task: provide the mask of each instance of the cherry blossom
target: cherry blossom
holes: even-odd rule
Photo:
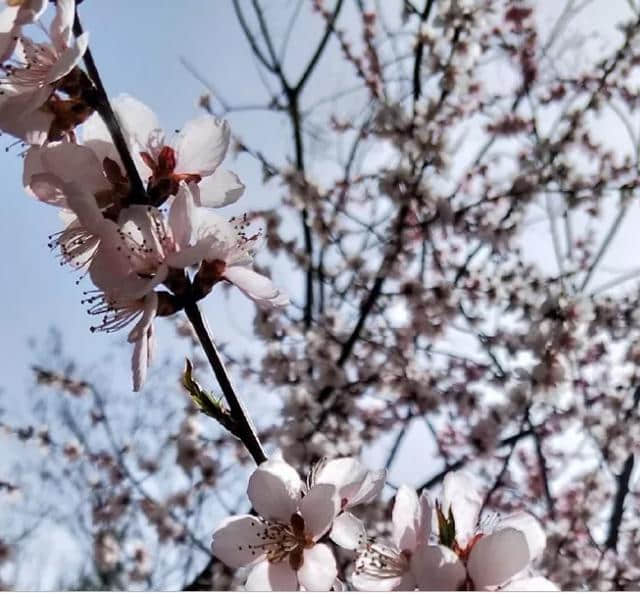
[[[228,221],[208,207],[197,206],[194,197],[194,184],[188,185],[183,183],[179,195],[176,199],[182,198],[175,212],[175,221],[182,229],[183,241],[189,238],[189,243],[182,243],[178,260],[183,264],[203,263],[199,274],[212,285],[221,280],[234,285],[259,306],[264,308],[285,306],[288,302],[288,297],[274,286],[268,278],[254,271],[251,267],[253,254],[257,248],[260,239],[258,235],[247,236],[245,232],[246,222],[242,219],[233,218]]]
[[[149,292],[143,297],[132,299],[115,298],[106,293],[99,291],[91,294],[89,298],[85,299],[84,303],[89,305],[88,314],[102,317],[101,323],[91,328],[92,331],[115,332],[124,328],[134,321],[139,318],[126,340],[134,345],[132,357],[133,391],[139,391],[143,386],[154,351],[154,332],[153,321],[158,311],[158,295],[154,292]]]
[[[421,568],[424,564],[423,550],[431,532],[432,509],[426,492],[419,497],[416,491],[404,484],[397,490],[392,515],[392,539],[390,543],[375,542],[367,545],[357,558],[351,581],[356,589],[366,591],[413,590],[417,585],[423,588],[420,583],[425,573]]]
[[[420,564],[417,568],[418,585],[423,589],[455,590],[463,587],[475,590],[511,590],[511,583],[524,590],[530,582],[532,587],[544,585],[548,588],[553,584],[538,577],[528,578],[532,562],[542,555],[546,542],[545,534],[536,519],[528,513],[517,513],[503,517],[494,524],[478,525],[482,501],[472,478],[465,472],[448,473],[444,480],[442,503],[436,505],[439,545],[426,545],[419,553]]]
[[[366,533],[363,522],[348,511],[360,504],[368,503],[377,497],[384,485],[386,477],[386,470],[368,471],[356,458],[347,457],[328,460],[323,458],[313,469],[310,480],[311,486],[318,484],[331,484],[336,486],[340,499],[340,513],[336,518],[333,524],[330,536],[333,541],[342,547],[348,549],[356,549],[364,547],[366,540]]]
[[[327,591],[332,587],[337,576],[336,560],[330,548],[319,540],[328,532],[339,509],[339,498],[335,486],[327,484],[314,485],[305,495],[303,483],[295,470],[283,460],[269,460],[259,466],[250,478],[247,493],[250,501],[259,516],[234,516],[224,519],[213,534],[212,549],[213,555],[232,568],[251,566],[246,583],[247,590],[295,590],[299,588],[312,591]]]
[[[136,165],[154,204],[161,204],[168,196],[177,194],[181,181],[198,184],[192,187],[196,204],[210,207],[221,207],[237,200],[243,193],[244,187],[237,175],[232,172],[219,167],[225,157],[230,141],[230,128],[226,121],[207,115],[188,121],[178,133],[169,136],[161,129],[158,119],[151,109],[138,100],[128,95],[121,95],[113,100],[113,107],[129,140]],[[119,157],[112,144],[108,130],[98,115],[94,115],[84,124],[83,133],[84,143],[95,149],[98,154],[119,161]]]

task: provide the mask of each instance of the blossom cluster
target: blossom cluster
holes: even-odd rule
[[[339,577],[336,557],[330,545],[334,544],[355,554],[355,562],[349,582],[358,590],[371,591],[407,590],[555,590],[553,583],[533,573],[531,563],[542,555],[547,539],[538,521],[530,514],[519,512],[491,522],[479,522],[483,503],[471,477],[464,472],[452,472],[445,477],[442,498],[433,502],[427,491],[420,494],[405,484],[397,490],[391,520],[391,537],[386,541],[369,538],[364,522],[351,511],[375,499],[384,487],[387,472],[365,470],[357,459],[346,457],[321,461],[313,467],[305,484],[294,468],[281,459],[271,459],[260,465],[249,479],[247,493],[256,515],[238,515],[225,518],[213,534],[212,549],[214,556],[230,567],[250,567],[246,583],[247,590],[307,590],[314,591],[341,590],[347,586]]]
[[[197,268],[198,288],[193,300],[201,299],[218,281],[233,284],[260,307],[283,306],[289,301],[267,278],[252,269],[252,255],[260,244],[260,235],[247,232],[249,223],[244,217],[228,220],[214,210],[238,200],[245,188],[236,174],[221,167],[232,137],[228,123],[211,115],[194,118],[175,134],[166,134],[152,110],[132,96],[119,96],[113,103],[113,111],[135,169],[131,172],[104,119],[103,99],[96,99],[96,83],[78,65],[88,48],[88,32],[74,37],[75,0],[59,0],[50,26],[48,42],[35,42],[22,31],[24,26],[36,23],[48,5],[45,0],[13,3],[2,14],[2,55],[8,59],[0,85],[0,128],[28,145],[24,157],[23,181],[26,193],[58,209],[63,229],[51,237],[50,245],[59,255],[61,264],[86,272],[96,288],[86,293],[88,312],[101,318],[91,331],[115,332],[132,325],[127,340],[133,344],[132,370],[134,391],[142,388],[154,350],[154,317],[172,314],[184,306],[185,297],[157,290],[163,284],[171,291],[184,285],[184,268]],[[143,193],[137,193],[134,177],[142,182]]]

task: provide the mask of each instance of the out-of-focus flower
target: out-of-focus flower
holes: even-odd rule
[[[108,532],[101,532],[95,537],[94,546],[94,555],[96,566],[101,572],[106,573],[114,571],[120,562],[121,556],[121,551],[119,543],[112,533]]]
[[[0,129],[32,145],[41,145],[50,140],[57,140],[63,137],[69,129],[83,121],[91,113],[91,109],[75,97],[62,98],[53,93],[59,89],[68,95],[75,95],[79,83],[71,74],[88,48],[88,34],[84,33],[77,38],[72,38],[72,28],[75,11],[75,0],[59,0],[56,4],[56,14],[49,29],[50,43],[35,43],[28,36],[14,34],[13,40],[4,50],[5,56],[15,50],[15,60],[1,66],[5,76],[0,80]],[[26,14],[27,21],[40,12],[40,3],[30,2],[19,8],[16,19],[21,20],[20,13]],[[0,38],[7,25],[0,22]],[[1,21],[7,10],[14,10],[16,6],[7,8],[0,16]]]
[[[317,541],[329,531],[339,508],[339,499],[336,489],[333,485],[322,484],[314,485],[305,496],[303,483],[295,470],[284,461],[274,459],[261,464],[250,478],[247,494],[259,516],[234,516],[224,519],[213,535],[212,554],[231,567],[251,566],[246,585],[247,590],[296,590],[301,587],[311,591],[329,591],[337,576],[337,567],[334,555],[328,546]]]
[[[0,62],[3,62],[13,53],[23,25],[35,22],[40,17],[47,7],[48,0],[7,0],[7,5],[0,13]]]

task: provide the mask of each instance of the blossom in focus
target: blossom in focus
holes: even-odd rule
[[[221,281],[225,281],[235,286],[259,306],[264,308],[285,306],[288,302],[288,297],[274,286],[270,279],[252,270],[252,257],[260,240],[258,235],[248,237],[245,232],[246,222],[235,218],[228,221],[209,208],[197,206],[193,194],[193,185],[181,185],[185,192],[185,199],[179,206],[187,211],[175,216],[180,218],[182,231],[185,236],[190,238],[189,244],[181,246],[180,259],[182,263],[194,264],[203,262],[199,275],[211,284]]]
[[[148,293],[143,297],[132,299],[125,299],[113,298],[106,294],[99,291],[83,301],[90,305],[88,309],[89,314],[102,317],[101,324],[91,327],[92,331],[114,332],[122,329],[137,319],[139,319],[128,335],[127,341],[133,344],[132,362],[133,390],[138,391],[142,388],[154,353],[155,340],[153,323],[158,309],[158,294],[152,291]]]
[[[206,114],[189,121],[176,135],[167,135],[162,129],[154,112],[140,101],[128,95],[121,95],[113,100],[113,108],[128,139],[137,168],[154,205],[159,205],[170,196],[177,194],[181,182],[197,184],[192,187],[196,204],[208,207],[220,207],[236,201],[244,192],[244,186],[235,173],[219,167],[225,157],[230,141],[230,129],[227,122]],[[83,141],[99,154],[119,162],[119,157],[112,144],[109,132],[98,115],[94,114],[83,126]]]
[[[334,521],[330,536],[332,540],[343,548],[352,550],[363,548],[366,541],[366,533],[362,521],[348,511],[357,505],[370,502],[377,497],[384,485],[386,477],[386,470],[369,471],[357,459],[348,457],[329,460],[323,459],[313,469],[310,480],[310,485],[321,484],[331,484],[336,486],[340,500],[340,513]]]
[[[284,461],[273,459],[261,464],[250,478],[247,491],[249,499],[258,516],[247,515],[227,517],[213,533],[212,549],[213,555],[232,568],[251,566],[246,583],[247,590],[296,590],[300,588],[312,591],[329,591],[337,577],[337,566],[333,552],[327,545],[318,541],[329,531],[339,508],[339,497],[334,485],[316,484],[305,494],[305,487],[296,471]]]
[[[375,542],[368,545],[359,555],[355,564],[355,570],[352,576],[352,583],[356,589],[366,591],[414,590],[419,585],[422,589],[423,563],[422,554],[431,532],[432,509],[425,492],[419,497],[414,489],[404,485],[397,490],[392,516],[392,537],[390,543]]]
[[[530,574],[531,563],[544,552],[546,541],[545,534],[537,520],[529,514],[522,512],[503,517],[492,525],[479,526],[479,517],[482,506],[482,499],[475,489],[473,478],[462,472],[448,473],[444,480],[442,503],[436,506],[439,544],[426,546],[420,553],[418,586],[425,590],[453,590],[462,588],[476,590],[535,590],[543,587],[547,590],[555,589],[554,585],[545,579]]]

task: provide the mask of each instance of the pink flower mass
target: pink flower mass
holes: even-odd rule
[[[640,272],[635,231],[640,223],[640,0],[534,2],[530,0],[232,0],[169,2],[145,0],[0,0],[0,138],[5,141],[3,239],[3,351],[0,396],[0,590],[483,591],[640,590]]]

